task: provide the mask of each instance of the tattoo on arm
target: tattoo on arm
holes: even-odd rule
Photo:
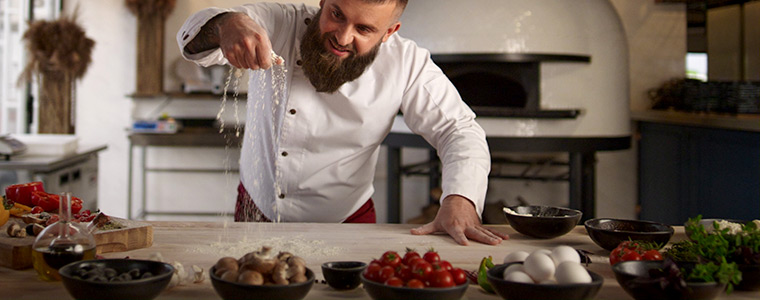
[[[185,51],[190,54],[194,54],[209,50],[214,49],[219,47],[219,38],[218,25],[223,18],[221,18],[229,13],[223,13],[213,17],[204,25],[196,36],[185,47]]]

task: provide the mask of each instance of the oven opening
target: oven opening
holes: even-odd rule
[[[471,107],[505,107],[525,109],[527,104],[527,93],[522,84],[509,77],[489,72],[471,72],[456,76],[450,79],[459,92],[464,101]]]

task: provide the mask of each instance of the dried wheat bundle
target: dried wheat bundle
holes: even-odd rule
[[[75,22],[76,15],[69,17],[64,16],[54,21],[46,21],[42,20],[31,23],[23,36],[27,43],[27,47],[30,55],[29,61],[22,74],[20,79],[30,81],[33,74],[56,77],[66,76],[72,78],[79,78],[83,76],[91,61],[91,53],[95,42],[86,36],[84,30]]]
[[[168,16],[173,9],[176,3],[176,0],[125,0],[126,5],[130,11],[134,14],[138,16],[147,16],[155,14],[159,14],[163,17]]]

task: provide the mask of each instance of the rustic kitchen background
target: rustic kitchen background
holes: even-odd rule
[[[149,219],[232,219],[219,213],[232,212],[238,182],[237,165],[239,151],[234,147],[210,147],[201,142],[196,145],[149,147],[131,147],[128,130],[136,119],[154,119],[164,114],[176,119],[194,120],[214,120],[220,109],[219,96],[201,97],[182,95],[182,79],[176,71],[183,68],[175,40],[175,33],[189,14],[209,6],[229,7],[252,1],[206,0],[179,0],[163,22],[163,93],[152,95],[137,94],[138,20],[122,1],[70,0],[61,2],[63,14],[70,14],[78,9],[78,20],[88,36],[96,42],[92,54],[92,63],[76,88],[76,134],[80,144],[107,144],[107,149],[99,153],[97,207],[113,215],[137,217],[146,210],[158,214],[145,216]],[[611,0],[624,28],[628,47],[628,86],[630,111],[646,111],[653,105],[648,93],[675,78],[683,78],[686,72],[685,57],[695,39],[703,38],[702,44],[712,43],[727,46],[710,54],[710,77],[725,80],[760,80],[758,34],[760,7],[759,1],[732,1],[740,4],[710,9],[705,15],[712,31],[730,33],[710,36],[704,29],[692,28],[687,21],[690,5],[686,1],[624,0]],[[596,216],[637,219],[639,211],[638,161],[636,123],[631,121],[632,144],[630,149],[596,153]],[[490,183],[487,203],[516,205],[521,200],[529,203],[565,206],[568,202],[568,183],[561,181],[495,179]],[[430,187],[426,176],[404,176],[401,221],[417,217],[429,202]],[[385,153],[381,152],[375,183],[374,197],[380,223],[387,219]],[[404,164],[425,162],[428,152],[420,149],[404,149]],[[236,122],[234,102],[229,98],[222,118],[228,127]],[[746,53],[748,64],[738,67],[736,53]],[[240,97],[239,119],[243,117],[244,97]],[[162,212],[182,212],[177,215],[161,215]],[[318,0],[302,1],[317,6]],[[144,182],[140,177],[143,171],[148,171]],[[425,16],[405,15],[405,19]],[[244,83],[240,92],[247,90]],[[145,166],[140,164],[145,156]]]

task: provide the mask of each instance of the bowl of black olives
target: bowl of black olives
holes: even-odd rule
[[[170,264],[156,261],[131,259],[102,259],[79,261],[61,267],[58,272],[67,291],[76,299],[82,300],[91,299],[139,299],[150,300],[158,296],[167,286],[171,280],[174,269]]]

